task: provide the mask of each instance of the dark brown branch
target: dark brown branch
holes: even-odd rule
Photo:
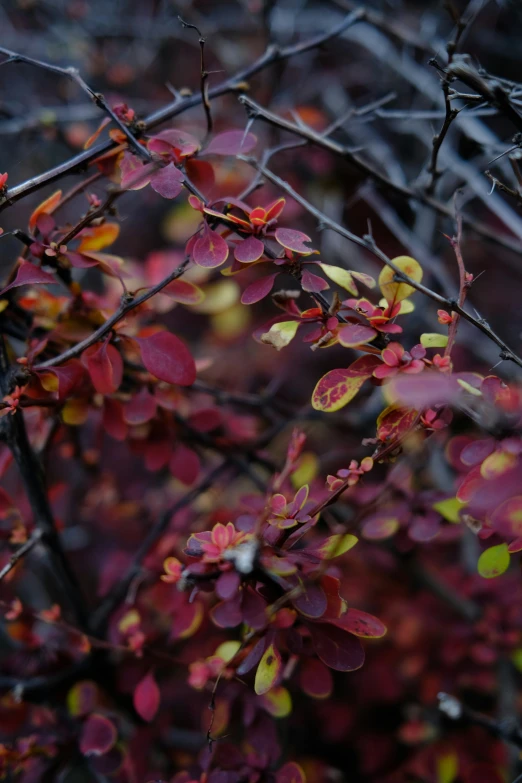
[[[445,693],[438,693],[439,705],[439,710],[450,720],[464,724],[480,726],[493,736],[494,736],[522,750],[522,732],[520,728],[517,724],[505,724],[495,720],[486,715],[475,711],[469,708],[456,698]]]
[[[246,81],[270,65],[293,57],[320,46],[339,35],[349,27],[366,17],[364,9],[359,8],[347,16],[339,23],[326,32],[313,37],[305,41],[282,48],[272,45],[253,63],[220,84],[208,90],[209,100],[232,92],[241,92],[248,88]],[[115,147],[116,143],[109,139],[100,143],[39,175],[23,182],[9,189],[4,197],[0,199],[0,211],[10,205],[45,186],[57,181],[65,175],[84,171],[86,166],[97,158]],[[142,132],[146,132],[202,103],[201,93],[186,98],[178,99],[148,116],[141,124]]]
[[[248,96],[242,95],[238,98],[245,106],[250,117],[258,118],[271,125],[287,131],[342,158],[370,178],[378,185],[402,198],[415,200],[433,209],[440,215],[455,220],[452,208],[434,198],[429,194],[417,191],[406,185],[402,185],[393,181],[370,163],[365,161],[345,146],[309,128],[295,124],[278,116],[261,106]],[[478,235],[517,253],[522,253],[522,246],[515,243],[478,223],[469,217],[463,216],[463,224]]]
[[[201,101],[204,108],[207,124],[207,135],[211,134],[213,127],[213,122],[210,103],[208,95],[208,80],[209,74],[205,66],[205,47],[206,39],[202,35],[198,27],[183,20],[181,16],[177,16],[182,26],[189,29],[194,29],[197,33],[199,37],[200,51],[200,62],[201,84],[200,90],[201,92]]]
[[[510,360],[522,368],[522,360],[483,320],[472,315],[463,309],[456,300],[451,300],[435,292],[410,278],[401,271],[388,256],[379,249],[370,235],[359,237],[318,210],[298,193],[286,182],[252,158],[241,157],[247,162],[263,174],[263,176],[298,202],[315,218],[320,226],[328,228],[370,252],[384,264],[388,265],[396,274],[396,279],[405,282],[449,311],[453,310],[472,324],[500,347],[501,351],[500,355],[502,359]]]
[[[84,350],[100,340],[111,331],[111,329],[131,311],[145,302],[159,292],[172,281],[181,277],[188,265],[190,259],[186,258],[181,265],[159,283],[138,297],[134,298],[130,293],[123,296],[121,305],[105,323],[89,336],[61,354],[35,366],[35,370],[40,370],[60,364],[81,354]]]
[[[126,136],[130,144],[140,156],[150,161],[151,157],[147,149],[140,144],[129,127],[124,123],[112,109],[101,94],[95,92],[82,78],[77,69],[70,67],[65,68],[48,63],[17,53],[5,48],[0,47],[0,53],[8,56],[7,60],[0,64],[5,65],[11,63],[24,63],[69,78],[79,86],[100,109],[106,113],[117,126]]]
[[[40,529],[36,529],[25,543],[19,547],[19,549],[13,554],[11,556],[5,566],[0,571],[0,581],[6,577],[15,567],[19,561],[35,547],[41,540],[43,536],[43,531]]]

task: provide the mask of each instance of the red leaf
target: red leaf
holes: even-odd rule
[[[327,624],[309,624],[308,626],[317,655],[328,667],[338,671],[351,671],[360,668],[364,662],[364,651],[358,639],[351,634],[335,626]]]
[[[214,137],[202,154],[229,155],[246,154],[252,150],[257,144],[257,139],[255,135],[251,133],[245,134],[243,130],[232,130],[220,134]]]
[[[379,638],[385,635],[387,629],[385,625],[377,618],[363,611],[352,608],[350,608],[337,619],[331,622],[337,626],[359,637],[370,638]]]
[[[339,342],[345,347],[355,347],[371,341],[377,336],[377,331],[374,329],[363,324],[358,323],[354,324],[349,324],[340,328],[338,335]]]
[[[215,178],[213,166],[208,161],[193,159],[188,159],[185,164],[185,170],[193,185],[200,191],[207,194],[211,191],[215,183]]]
[[[302,663],[300,673],[300,686],[305,693],[313,698],[323,699],[328,697],[332,693],[333,681],[332,676],[329,669],[320,661],[314,658],[305,658]]]
[[[242,304],[249,305],[253,304],[261,300],[269,294],[273,287],[275,279],[278,273],[275,273],[255,281],[248,286],[243,293],[241,299]]]
[[[103,422],[103,428],[110,436],[119,441],[124,441],[127,434],[127,426],[123,416],[123,407],[121,401],[108,397],[104,397]]]
[[[250,236],[237,245],[234,251],[234,256],[236,260],[242,263],[251,263],[257,261],[263,254],[264,250],[264,246],[263,242],[254,236]]]
[[[24,261],[19,266],[14,280],[8,285],[0,291],[0,296],[13,288],[25,285],[44,284],[57,284],[55,277],[29,262]]]
[[[121,383],[123,375],[123,361],[119,351],[109,343],[106,342],[91,346],[84,351],[82,355],[82,362],[87,369],[91,378],[93,385],[97,392],[104,395],[113,393],[118,389]]]
[[[312,240],[312,239],[302,232],[293,229],[283,228],[278,228],[275,232],[275,238],[279,244],[286,248],[302,255],[309,255],[314,251],[303,244]]]
[[[77,359],[73,359],[58,367],[54,367],[44,371],[38,371],[37,374],[44,389],[53,392],[57,392],[59,401],[65,399],[74,389],[78,388],[86,377],[86,372],[81,362]]]
[[[38,205],[31,215],[29,221],[29,228],[32,232],[37,224],[37,222],[39,217],[44,214],[52,214],[60,202],[62,195],[62,191],[58,190]]]
[[[108,752],[115,745],[117,738],[117,732],[115,726],[109,719],[102,715],[97,713],[92,713],[87,719],[83,726],[80,739],[80,749],[83,754],[89,756],[99,756]]]
[[[305,270],[302,274],[301,282],[303,290],[314,293],[316,293],[329,288],[329,284],[322,278],[309,272],[310,271]]]
[[[170,164],[156,172],[151,179],[151,187],[160,195],[168,199],[173,199],[177,197],[182,190],[183,186],[184,177],[183,173],[176,168],[172,162]]]
[[[190,485],[194,483],[198,476],[200,471],[200,461],[198,455],[191,449],[182,444],[178,444],[175,448],[169,463],[169,469],[173,476],[186,485]]]
[[[188,386],[195,382],[196,376],[196,369],[194,359],[187,348],[181,340],[169,332],[158,332],[146,338],[137,338],[140,348],[142,360],[147,370],[158,379],[173,384]]]
[[[149,722],[153,720],[158,710],[160,703],[160,692],[157,684],[151,671],[141,680],[134,691],[133,697],[133,701],[136,711],[145,721]]]
[[[123,411],[124,420],[131,425],[139,425],[147,422],[154,418],[156,411],[156,400],[144,386],[130,401],[125,404]]]
[[[200,266],[207,268],[214,268],[219,266],[225,262],[229,253],[228,243],[215,231],[209,228],[205,222],[203,233],[201,237],[195,241],[192,251],[192,256],[195,263]]]

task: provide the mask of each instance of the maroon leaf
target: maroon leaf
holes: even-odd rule
[[[254,590],[250,588],[245,588],[242,599],[243,621],[255,630],[261,630],[266,625],[267,619],[266,606],[266,601]]]
[[[158,710],[160,702],[160,692],[157,684],[151,671],[142,679],[134,690],[133,701],[136,711],[142,719],[148,722],[152,721]]]
[[[84,351],[82,355],[82,362],[88,371],[94,387],[99,394],[110,394],[116,391],[119,387],[121,383],[123,375],[123,361],[119,351],[109,343],[105,342],[91,346]]]
[[[127,426],[123,416],[123,407],[121,401],[108,397],[104,397],[103,420],[103,428],[111,437],[119,441],[124,441],[127,434]]]
[[[92,713],[87,719],[83,726],[80,738],[80,749],[83,754],[89,756],[98,756],[108,752],[115,745],[117,738],[117,732],[115,726],[109,719],[102,715],[97,713]]]
[[[186,485],[190,485],[194,483],[198,476],[200,471],[200,460],[197,454],[191,449],[182,444],[178,444],[175,448],[169,463],[169,469],[173,476]]]
[[[126,403],[123,410],[124,414],[124,419],[128,424],[135,425],[139,425],[150,421],[156,414],[156,400],[144,386],[130,401]]]
[[[229,250],[227,242],[215,231],[209,228],[205,222],[203,234],[194,244],[192,251],[192,256],[195,263],[200,266],[207,268],[214,268],[219,266],[225,262],[228,257]]]
[[[158,379],[174,384],[187,386],[193,384],[196,378],[196,369],[194,359],[184,344],[174,335],[169,332],[158,332],[146,338],[136,338],[140,348],[142,360],[147,370]]]
[[[232,130],[220,134],[214,137],[202,154],[229,155],[246,154],[252,150],[257,144],[257,139],[255,135],[251,133],[246,133],[242,130]]]
[[[327,606],[327,598],[322,588],[318,585],[312,583],[304,587],[304,592],[292,602],[294,607],[302,614],[308,617],[318,619],[325,613]]]
[[[301,666],[300,675],[300,685],[303,691],[308,695],[312,697],[321,699],[326,698],[331,694],[333,685],[333,679],[330,671],[321,661],[314,658],[305,658]]]
[[[264,246],[263,242],[254,236],[250,236],[237,245],[234,251],[234,256],[236,260],[242,263],[251,263],[257,261],[263,254],[264,250]]]
[[[309,624],[308,626],[316,653],[326,666],[338,671],[351,671],[360,668],[364,662],[364,651],[358,639],[351,634],[337,627],[327,624]]]
[[[357,636],[367,638],[379,638],[385,635],[387,629],[385,625],[376,617],[363,611],[352,608],[350,608],[338,618],[332,621],[335,625]]]
[[[211,616],[214,623],[221,628],[232,628],[242,623],[241,598],[239,591],[232,600],[223,601],[215,606],[211,611]]]
[[[156,172],[151,179],[151,187],[160,195],[168,199],[173,199],[177,197],[182,190],[183,186],[184,177],[183,173],[176,168],[172,162],[170,164]]]
[[[13,288],[25,285],[44,284],[57,284],[55,277],[29,262],[24,261],[19,266],[14,280],[0,291],[0,296]]]
[[[255,281],[248,286],[243,293],[241,298],[241,302],[246,305],[253,304],[261,300],[270,293],[273,287],[275,279],[278,273],[275,273]]]
[[[227,600],[233,597],[239,589],[240,581],[240,577],[238,573],[234,571],[231,571],[220,574],[222,575],[216,580],[216,594],[223,600]]]

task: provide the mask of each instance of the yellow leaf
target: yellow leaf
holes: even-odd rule
[[[453,783],[457,777],[459,769],[458,757],[456,753],[451,752],[437,758],[437,783]]]
[[[510,562],[510,555],[506,543],[491,547],[482,553],[478,561],[478,573],[483,577],[488,579],[496,577],[502,574],[508,569]]]
[[[420,341],[423,347],[428,348],[446,348],[448,341],[448,336],[443,334],[435,333],[425,333],[420,335]]]
[[[351,534],[336,534],[329,537],[324,541],[319,550],[323,558],[330,559],[340,556],[355,546],[358,541],[357,537]]]
[[[456,498],[450,498],[437,502],[433,504],[433,509],[439,512],[443,518],[450,522],[455,524],[461,522],[459,512],[466,504],[462,502]]]
[[[214,656],[220,658],[225,663],[229,663],[234,657],[240,648],[242,644],[238,641],[232,641],[223,642],[215,651]]]
[[[351,273],[349,271],[336,266],[322,263],[319,264],[319,265],[328,278],[329,278],[338,285],[351,293],[357,297],[358,291]]]
[[[291,475],[291,483],[295,490],[306,484],[310,484],[315,479],[318,474],[319,468],[319,460],[314,452],[304,452],[298,461],[296,470]]]
[[[100,225],[84,229],[80,235],[81,241],[77,251],[81,253],[88,251],[100,251],[112,244],[117,238],[120,232],[120,228],[119,224],[112,222],[106,222]]]
[[[66,401],[66,402],[62,409],[61,415],[64,423],[73,426],[78,426],[84,423],[87,419],[89,411],[89,406],[87,401],[83,399],[71,398]]]
[[[288,690],[282,686],[279,686],[272,689],[262,696],[263,705],[268,712],[275,718],[283,718],[288,716],[292,710],[292,701],[291,696]]]
[[[400,302],[413,294],[416,289],[406,283],[395,281],[396,271],[389,266],[385,266],[381,271],[378,281],[382,293],[387,302]],[[396,268],[413,280],[418,283],[422,281],[423,272],[421,266],[414,258],[407,256],[399,256],[391,260]]]
[[[264,653],[260,661],[256,672],[254,689],[257,694],[261,695],[266,693],[275,686],[282,667],[281,657],[279,652],[272,643]]]
[[[481,476],[488,480],[495,479],[514,467],[517,463],[517,455],[507,451],[497,450],[488,456],[482,463],[480,469]]]
[[[215,315],[226,311],[238,302],[240,294],[240,289],[238,285],[235,281],[228,279],[224,279],[214,283],[210,284],[204,288],[205,298],[201,303],[192,307],[192,310],[202,314],[211,315]]]
[[[295,336],[299,325],[299,321],[286,321],[273,324],[268,332],[261,335],[261,341],[265,344],[272,345],[278,351],[287,346]]]

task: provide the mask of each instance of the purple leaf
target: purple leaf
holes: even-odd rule
[[[170,164],[156,172],[151,179],[151,187],[160,195],[168,199],[173,199],[177,197],[182,190],[182,184],[184,180],[184,174],[175,167],[173,163]]]
[[[264,243],[254,236],[250,236],[237,245],[234,251],[234,256],[236,260],[242,263],[251,263],[257,261],[263,255],[264,249]]]
[[[56,279],[50,274],[35,266],[29,262],[23,262],[18,268],[16,275],[15,280],[0,291],[0,295],[2,295],[9,290],[13,288],[25,285],[44,284],[57,284]]]
[[[324,614],[327,608],[327,598],[322,588],[318,585],[312,583],[306,586],[302,594],[292,601],[293,606],[302,614],[310,618],[318,619]]]
[[[364,662],[364,650],[358,639],[351,634],[337,627],[327,624],[308,624],[314,647],[317,654],[324,664],[337,671],[351,671],[360,668]]]
[[[252,150],[257,144],[257,139],[255,135],[251,133],[245,134],[243,130],[232,130],[220,134],[214,137],[202,154],[207,155],[211,154],[220,155],[229,155],[246,154]]]
[[[236,594],[239,588],[240,582],[240,577],[238,573],[234,571],[231,571],[222,573],[216,582],[216,594],[223,600],[228,600]]]
[[[275,238],[280,245],[294,252],[304,255],[309,255],[314,252],[303,243],[310,242],[312,239],[302,232],[293,229],[283,228],[277,228],[275,234]]]
[[[377,334],[376,330],[370,327],[360,323],[358,323],[345,325],[340,329],[338,334],[339,342],[345,347],[355,347],[371,341],[376,338]]]

